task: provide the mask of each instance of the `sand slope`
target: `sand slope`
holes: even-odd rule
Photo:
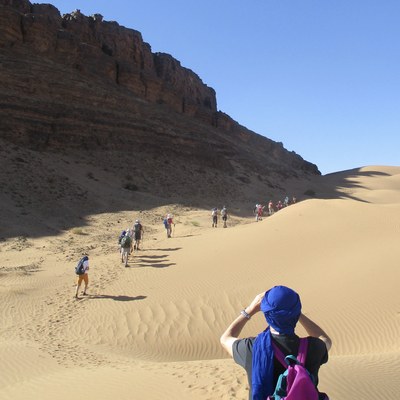
[[[112,399],[247,399],[247,383],[243,371],[227,358],[219,344],[219,335],[256,294],[276,284],[290,285],[301,294],[304,312],[314,319],[330,334],[334,343],[328,364],[321,369],[320,388],[329,393],[332,399],[398,399],[400,390],[398,375],[400,368],[400,296],[398,292],[400,248],[400,167],[370,167],[320,177],[310,184],[318,198],[302,201],[256,223],[251,218],[233,218],[228,229],[211,229],[210,210],[191,210],[173,206],[148,210],[141,218],[146,230],[143,250],[135,254],[127,269],[120,264],[115,242],[118,235],[136,216],[132,211],[91,216],[81,235],[68,230],[57,236],[36,238],[11,238],[0,243],[0,338],[0,399]],[[89,252],[91,263],[89,296],[80,300],[74,300],[74,263],[84,251]],[[167,240],[160,217],[172,208],[177,221],[173,238]],[[243,335],[253,335],[265,327],[263,316],[256,316],[245,328]]]

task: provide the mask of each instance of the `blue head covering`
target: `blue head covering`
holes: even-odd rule
[[[290,288],[283,286],[276,286],[266,292],[261,304],[261,310],[264,314],[268,324],[281,334],[294,334],[294,330],[301,313],[301,303],[299,295]],[[259,334],[254,342],[253,348],[252,365],[252,396],[253,400],[265,400],[267,396],[272,395],[274,390],[273,381],[274,370],[273,365],[274,354],[272,344],[271,336],[269,326],[265,331]]]

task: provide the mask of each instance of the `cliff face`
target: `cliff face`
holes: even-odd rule
[[[47,4],[32,4],[26,0],[0,0],[0,133],[3,143],[12,143],[35,152],[56,153],[84,158],[93,165],[118,174],[122,163],[132,172],[137,189],[160,196],[184,198],[192,194],[211,201],[226,198],[246,200],[272,193],[285,193],[285,179],[292,178],[306,179],[311,175],[319,174],[318,168],[282,146],[247,129],[217,110],[215,91],[203,83],[197,75],[167,54],[153,53],[139,32],[121,26],[114,22],[105,22],[101,15],[85,16],[78,11],[62,16],[54,6]]]
[[[38,54],[49,57],[84,72],[91,73],[130,90],[134,94],[150,102],[165,103],[175,111],[193,115],[216,111],[216,102],[215,91],[205,85],[197,75],[190,70],[182,67],[179,62],[169,55],[160,53],[153,54],[149,45],[143,41],[140,32],[123,27],[115,22],[105,22],[100,14],[88,17],[77,11],[62,17],[57,9],[49,4],[32,4],[26,0],[1,0],[0,47],[7,48],[25,45]]]

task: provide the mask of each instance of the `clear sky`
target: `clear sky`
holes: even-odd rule
[[[62,14],[78,9],[85,15],[101,13],[106,21],[117,21],[120,25],[140,31],[145,42],[150,44],[153,52],[168,52],[185,67],[194,71],[205,84],[214,88],[217,94],[217,107],[244,126],[275,141],[282,142],[285,148],[316,164],[323,174],[369,165],[400,165],[400,0],[73,0],[47,0],[58,8]]]

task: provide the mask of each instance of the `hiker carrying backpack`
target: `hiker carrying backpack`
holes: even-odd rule
[[[324,393],[319,393],[315,385],[315,380],[313,376],[305,367],[308,345],[308,339],[303,337],[300,341],[298,353],[297,357],[291,355],[285,356],[278,346],[273,342],[274,354],[275,357],[287,370],[279,376],[273,395],[268,397],[268,400],[329,400],[328,396]]]
[[[277,285],[264,292],[257,294],[251,303],[241,311],[239,316],[230,323],[220,339],[220,343],[237,364],[246,369],[251,399],[256,400],[274,399],[301,400],[326,399],[326,396],[319,393],[308,374],[305,379],[312,382],[307,387],[312,393],[311,397],[303,397],[291,394],[299,384],[293,385],[301,375],[294,379],[292,374],[301,368],[299,366],[288,368],[291,372],[290,377],[286,379],[286,388],[281,391],[275,391],[280,374],[285,372],[287,365],[284,360],[285,356],[281,357],[285,366],[281,365],[277,355],[280,349],[287,354],[300,354],[304,367],[311,372],[317,385],[318,381],[319,368],[328,361],[328,353],[332,345],[332,341],[323,329],[312,320],[302,313],[302,305],[299,294],[292,289],[282,285]],[[240,332],[256,313],[263,313],[268,327],[255,336],[239,338]],[[294,332],[298,322],[308,334],[306,342],[308,349],[300,348],[300,337]],[[274,341],[279,349],[275,350]],[[302,354],[308,354],[307,360]]]
[[[134,225],[134,230],[135,234],[140,233],[142,229],[142,227],[141,223],[137,220],[135,224]]]
[[[86,261],[88,261],[88,256],[85,256],[80,259],[75,268],[75,273],[78,275],[82,275],[86,273],[84,263]]]

